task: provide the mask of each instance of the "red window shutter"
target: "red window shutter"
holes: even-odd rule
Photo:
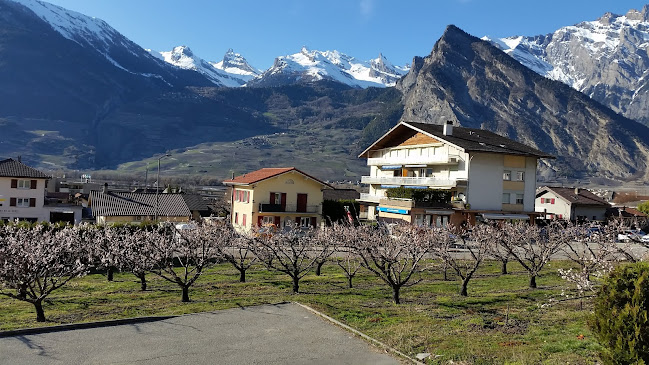
[[[274,219],[274,223],[276,227],[279,227],[280,225],[280,218],[279,216],[275,216]]]
[[[36,189],[37,187],[37,180],[31,180],[30,184],[31,184],[30,188],[32,189]]]
[[[286,209],[286,203],[287,197],[286,193],[281,193],[281,199],[280,204],[281,202],[282,211],[285,211]]]
[[[14,197],[10,198],[10,206],[11,206],[15,207],[16,205],[16,198],[12,198]]]
[[[247,198],[246,203],[250,203],[250,195],[251,195],[249,191],[247,194]]]
[[[246,226],[247,215],[245,214],[243,214],[242,219],[242,225],[245,226]]]
[[[551,200],[551,204],[555,204],[555,200],[553,197]]]
[[[17,179],[11,179],[11,188],[17,188]]]
[[[263,218],[262,216],[258,216],[258,219],[257,224],[260,228],[262,226],[263,222]]]
[[[295,220],[296,227],[300,227],[301,221],[301,217],[296,217]]]
[[[311,227],[314,227],[315,229],[316,225],[316,217],[311,217],[310,220],[311,222],[310,223]]]
[[[544,204],[545,202],[545,198],[541,198],[541,204]]]
[[[271,191],[270,195],[270,199],[269,204],[275,204],[275,193],[272,193]]]
[[[36,198],[30,198],[30,201],[29,206],[32,207],[36,207]]]

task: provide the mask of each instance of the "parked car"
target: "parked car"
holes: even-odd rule
[[[625,242],[636,241],[640,241],[646,236],[644,232],[640,230],[625,230],[625,231],[618,233],[618,241]]]

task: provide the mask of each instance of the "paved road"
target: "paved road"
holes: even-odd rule
[[[188,315],[152,322],[0,338],[0,364],[155,364],[159,365],[170,364],[349,364],[399,364],[398,360],[373,347],[364,341],[322,319],[316,315],[294,304],[282,304],[251,307]]]

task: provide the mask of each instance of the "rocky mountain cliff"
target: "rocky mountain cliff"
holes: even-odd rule
[[[627,180],[646,179],[649,174],[647,163],[649,159],[649,128],[617,114],[586,96],[560,82],[549,80],[532,71],[487,42],[472,36],[454,26],[449,26],[442,37],[435,45],[430,55],[424,58],[415,58],[410,73],[397,83],[397,88],[403,92],[405,108],[403,119],[418,122],[437,123],[456,119],[462,126],[487,129],[558,156],[558,161],[549,163],[553,169],[544,169],[544,174],[574,177],[593,176]]]
[[[563,82],[582,92],[614,110],[630,118],[649,125],[649,51],[649,5],[645,5],[642,10],[631,10],[624,15],[608,13],[594,21],[587,21],[571,26],[564,27],[551,34],[530,37],[520,36],[498,39],[485,38],[527,67],[546,77]]]

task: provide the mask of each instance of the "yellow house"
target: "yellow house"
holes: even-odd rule
[[[265,168],[224,181],[224,185],[231,186],[231,222],[236,231],[248,231],[256,226],[271,225],[280,228],[289,225],[296,225],[301,228],[316,227],[320,225],[322,218],[323,190],[332,188],[327,184],[293,167],[283,168]]]

